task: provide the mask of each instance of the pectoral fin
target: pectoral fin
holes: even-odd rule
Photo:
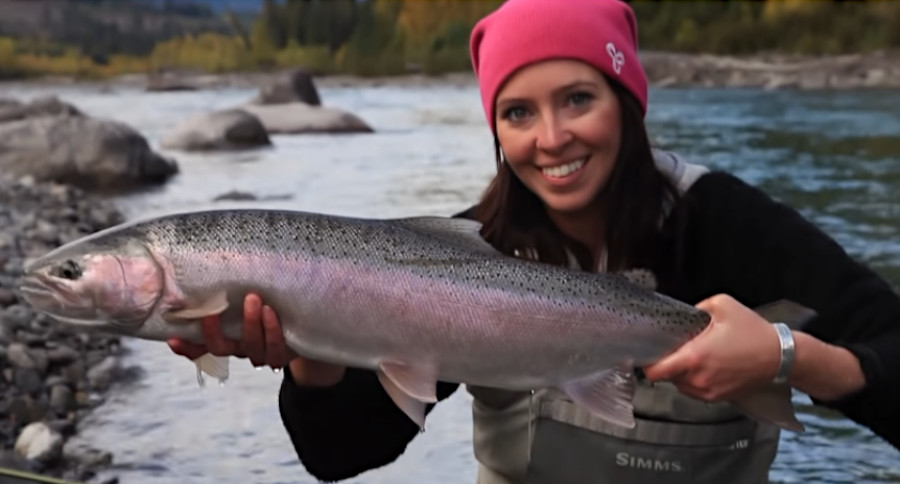
[[[167,321],[175,323],[180,322],[191,322],[205,317],[222,313],[228,308],[229,304],[227,297],[227,293],[223,290],[212,294],[200,301],[191,301],[177,308],[174,308],[162,315]]]
[[[614,368],[587,377],[564,384],[562,388],[575,402],[581,405],[594,414],[612,423],[629,428],[634,428],[635,424],[633,409],[633,399],[635,386],[633,372],[624,368]]]
[[[377,371],[378,378],[386,392],[392,400],[412,421],[418,425],[420,430],[424,430],[426,403],[414,398],[398,387],[391,378],[381,371]]]

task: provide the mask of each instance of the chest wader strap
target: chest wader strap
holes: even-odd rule
[[[642,419],[638,418],[636,428],[630,429],[616,425],[594,417],[571,401],[553,399],[541,402],[539,410],[539,417],[553,420],[573,426],[621,439],[632,440],[657,445],[690,446],[733,446],[738,447],[747,445],[755,434],[758,426],[756,422],[744,418],[740,418],[732,422],[702,423],[679,423]]]

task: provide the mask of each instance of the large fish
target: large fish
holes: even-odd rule
[[[424,429],[424,405],[436,401],[435,387],[438,380],[524,391],[541,388],[559,388],[591,412],[611,422],[633,428],[633,368],[654,363],[702,331],[710,321],[709,314],[654,291],[650,272],[596,274],[504,256],[479,236],[480,224],[469,220],[438,217],[367,219],[282,210],[244,209],[178,213],[119,225],[57,248],[28,264],[20,288],[24,298],[35,308],[63,323],[156,341],[176,337],[202,343],[200,318],[221,313],[225,335],[238,339],[242,330],[242,300],[247,291],[255,291],[278,312],[288,346],[298,354],[326,362],[376,370],[388,395],[415,422]],[[788,386],[775,386],[733,402],[750,416],[788,429],[803,430],[794,413]],[[209,355],[197,360],[198,370],[222,378],[227,377],[227,361]]]

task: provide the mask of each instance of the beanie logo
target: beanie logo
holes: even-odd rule
[[[621,74],[621,70],[624,65],[625,61],[624,54],[616,48],[613,42],[608,42],[606,45],[606,49],[612,60],[612,66],[614,70],[617,74]]]

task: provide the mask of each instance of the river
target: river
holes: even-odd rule
[[[346,86],[324,83],[319,89],[324,103],[354,112],[376,128],[376,134],[273,136],[274,148],[223,154],[167,153],[179,161],[182,173],[161,188],[118,197],[115,202],[130,218],[211,203],[214,196],[236,189],[266,198],[252,204],[364,216],[448,214],[465,208],[477,198],[494,171],[491,136],[485,126],[475,86],[442,83],[402,85],[388,83]],[[900,282],[900,91],[801,92],[736,89],[653,89],[648,120],[656,144],[676,150],[695,161],[732,172],[796,207],[841,243],[852,254],[872,266],[897,286]],[[123,484],[250,482],[263,484],[316,482],[299,464],[278,415],[277,394],[282,375],[266,370],[254,370],[243,359],[232,364],[233,375],[225,385],[198,386],[193,365],[161,344],[129,340],[125,364],[139,367],[144,375],[120,386],[82,426],[80,439],[114,453],[114,467],[101,477],[118,476]],[[808,406],[808,397],[795,395],[807,433],[784,433],[772,474],[772,482],[900,482],[900,453],[868,431],[837,415]],[[126,86],[7,84],[5,94],[25,99],[55,93],[91,115],[126,121],[145,135],[154,147],[178,123],[194,113],[233,106],[253,97],[253,89],[233,88],[191,92],[150,93]],[[428,431],[417,437],[397,462],[347,481],[356,483],[417,482],[426,484],[474,482],[476,465],[471,450],[470,397],[461,390],[431,413]]]

